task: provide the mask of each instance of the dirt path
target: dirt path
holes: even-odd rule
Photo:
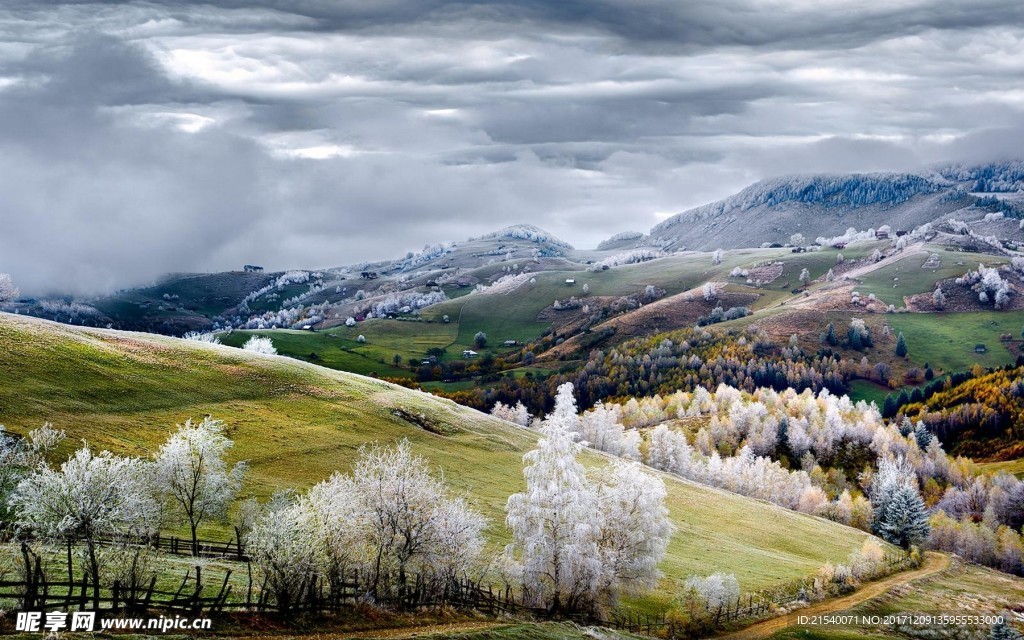
[[[756,640],[766,638],[788,627],[795,625],[798,616],[817,615],[840,612],[885,594],[895,586],[912,582],[936,574],[948,568],[950,563],[949,555],[928,552],[925,557],[923,565],[916,570],[898,573],[876,582],[870,583],[852,594],[818,603],[792,612],[782,616],[757,623],[740,630],[721,636],[717,636],[715,640]]]

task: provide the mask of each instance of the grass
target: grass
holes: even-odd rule
[[[355,327],[340,326],[317,332],[294,330],[239,331],[221,337],[223,343],[232,346],[240,346],[253,335],[270,337],[279,353],[334,369],[366,375],[374,374],[383,376],[408,377],[413,373],[408,369],[394,366],[393,359],[396,354],[402,357],[402,363],[419,362],[431,347],[448,348],[454,340],[458,328],[450,324],[374,319],[359,324]],[[359,334],[367,338],[365,343],[358,342]],[[455,355],[450,348],[449,354]]]
[[[1000,615],[1015,607],[1024,599],[1024,580],[981,567],[963,564],[956,559],[951,569],[852,608],[838,615],[854,614],[870,620],[877,615],[881,621],[857,627],[841,626],[823,626],[819,627],[793,626],[771,637],[776,640],[815,638],[823,640],[849,640],[867,638],[904,638],[908,637],[935,638],[988,638],[989,627],[980,625],[952,625],[936,628],[925,625],[904,625],[897,629],[894,624],[884,624],[884,616],[912,614],[929,615]],[[1021,631],[1020,622],[1015,627]]]
[[[852,400],[857,401],[863,400],[869,402],[874,402],[878,407],[882,406],[887,395],[891,393],[889,389],[871,381],[860,379],[856,379],[851,382],[848,394]]]
[[[231,457],[251,462],[243,493],[265,498],[278,488],[305,488],[337,471],[348,471],[360,446],[371,441],[389,442],[405,437],[457,491],[464,492],[493,523],[488,533],[496,547],[509,541],[503,522],[507,496],[523,487],[521,456],[534,445],[536,435],[431,395],[281,357],[259,356],[228,347],[193,343],[159,336],[80,329],[0,314],[0,416],[9,428],[21,434],[47,420],[70,435],[61,455],[66,455],[84,438],[95,448],[133,455],[148,455],[165,439],[175,423],[209,414],[226,421],[235,444]],[[661,569],[667,574],[661,589],[670,594],[687,575],[733,572],[745,589],[758,589],[811,573],[827,561],[841,561],[866,538],[862,532],[718,490],[667,477],[669,513],[678,528]],[[401,419],[393,413],[398,408],[426,416],[449,435],[436,435]],[[605,457],[587,454],[588,465],[604,464]],[[225,534],[215,527],[201,532],[207,538]]]
[[[1024,312],[1018,311],[1004,312],[987,311],[950,314],[934,314],[912,313],[885,316],[892,328],[893,334],[904,333],[912,360],[921,365],[926,361],[937,371],[957,371],[969,369],[976,363],[986,367],[995,367],[1013,363],[1017,356],[999,339],[1002,334],[1009,333],[1014,337],[1013,346],[1019,345],[1018,339],[1024,324]],[[975,344],[986,344],[987,352],[982,354],[975,353]]]
[[[952,251],[942,247],[926,246],[927,253],[911,255],[867,274],[861,278],[862,284],[856,288],[865,296],[872,293],[887,304],[903,306],[903,297],[934,291],[936,281],[963,276],[968,270],[977,269],[980,262],[988,266],[1007,263],[1006,259],[991,255]],[[922,268],[930,254],[938,254],[940,263],[938,268]]]
[[[993,462],[978,463],[979,468],[986,473],[994,474],[999,472],[1003,472],[1011,474],[1019,478],[1024,478],[1024,459],[1018,459],[1014,460]]]

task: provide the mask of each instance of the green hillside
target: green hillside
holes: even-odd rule
[[[490,533],[495,544],[507,541],[503,518],[506,496],[522,487],[521,456],[536,440],[533,434],[445,400],[360,376],[334,371],[282,357],[259,356],[228,347],[207,345],[151,335],[80,329],[0,313],[0,421],[19,433],[49,420],[70,434],[64,454],[84,438],[94,446],[142,456],[152,451],[176,423],[208,413],[226,421],[236,445],[232,456],[251,461],[246,491],[264,498],[280,487],[306,487],[338,470],[347,470],[359,445],[376,440],[386,442],[405,437],[459,490],[466,491],[494,523]],[[812,572],[825,562],[842,560],[863,541],[865,534],[836,524],[669,477],[669,507],[678,530],[662,568],[673,579],[720,570],[735,572],[744,588],[760,588]],[[419,426],[394,414],[398,408],[423,416]],[[587,456],[591,465],[604,462],[595,454]]]

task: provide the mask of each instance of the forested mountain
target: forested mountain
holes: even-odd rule
[[[887,225],[893,230],[909,230],[957,211],[957,218],[971,219],[983,216],[995,203],[1002,210],[1013,210],[1019,193],[1024,193],[1024,160],[1005,160],[979,164],[962,163],[937,165],[915,173],[823,174],[779,177],[760,181],[727,198],[676,214],[654,227],[649,234],[621,233],[602,243],[602,247],[619,248],[653,246],[668,250],[702,250],[759,246],[765,243],[788,243],[792,235],[800,233],[808,244],[820,238],[832,239],[852,228],[862,231]]]

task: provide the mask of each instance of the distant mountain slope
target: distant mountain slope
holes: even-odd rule
[[[176,423],[210,414],[225,421],[235,444],[231,456],[251,461],[245,492],[265,497],[281,487],[305,487],[351,465],[360,444],[408,437],[416,451],[445,472],[446,480],[471,498],[492,520],[491,537],[496,546],[508,541],[503,521],[505,500],[523,485],[521,455],[535,444],[537,434],[441,399],[369,378],[330,370],[282,357],[259,356],[241,350],[159,336],[77,328],[0,313],[0,421],[19,434],[48,420],[69,433],[64,455],[84,437],[95,447],[142,456],[154,450]],[[841,561],[866,538],[863,532],[725,492],[666,476],[671,517],[678,527],[662,569],[673,580],[720,571],[735,573],[744,588],[767,588],[783,580],[808,575],[827,561]],[[587,464],[601,464],[608,458],[588,453]]]
[[[851,226],[861,230],[889,225],[895,229],[910,229],[972,204],[973,200],[967,193],[947,183],[942,183],[914,174],[879,173],[873,174],[826,175],[776,178],[755,183],[731,197],[678,214],[655,226],[638,244],[655,246],[668,250],[707,250],[759,246],[763,243],[787,243],[792,234],[801,233],[809,243],[819,236],[832,237],[840,235]]]

